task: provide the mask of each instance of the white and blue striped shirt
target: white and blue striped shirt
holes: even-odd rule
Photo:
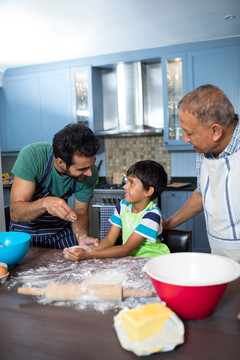
[[[134,231],[144,237],[148,241],[153,243],[157,243],[157,236],[162,233],[162,219],[160,210],[157,206],[153,204],[152,208],[148,207],[146,211],[142,211],[143,215],[140,224],[136,227]],[[125,210],[131,212],[132,208],[132,205],[123,199],[120,203],[118,203],[113,214],[109,220],[112,224],[122,228],[122,221],[121,216]]]

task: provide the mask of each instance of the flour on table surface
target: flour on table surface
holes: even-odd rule
[[[149,259],[129,257],[112,259],[96,259],[79,262],[66,261],[61,251],[55,257],[51,263],[42,256],[41,261],[42,266],[31,270],[19,271],[15,277],[8,280],[7,285],[9,292],[17,293],[17,287],[33,287],[44,288],[49,284],[81,284],[87,278],[99,277],[99,272],[106,275],[108,272],[110,277],[117,273],[121,275],[121,279],[125,278],[122,287],[140,290],[148,290],[155,291],[151,282],[147,275],[141,270]],[[118,302],[99,301],[93,302],[82,301],[66,302],[59,301],[53,302],[45,299],[44,297],[37,296],[32,300],[44,305],[51,304],[58,306],[70,306],[80,310],[92,308],[97,311],[104,312],[110,310],[114,310],[119,311],[125,307],[132,308],[140,305],[158,301],[160,300],[158,296],[147,298],[127,298],[122,301]]]
[[[83,281],[82,284],[89,285],[122,285],[127,278],[126,274],[120,273],[116,270],[112,269],[106,269],[101,271],[100,271],[92,275],[87,276]]]

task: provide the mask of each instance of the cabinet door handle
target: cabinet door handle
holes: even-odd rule
[[[175,196],[177,194],[173,192],[172,191],[171,196]]]

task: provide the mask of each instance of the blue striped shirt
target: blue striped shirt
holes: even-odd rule
[[[225,158],[232,154],[237,152],[240,151],[240,121],[238,121],[232,137],[228,145],[224,150],[223,152],[219,154],[219,158]],[[205,156],[207,159],[216,160],[216,159],[213,154],[206,154],[208,155],[201,154],[197,154],[196,160],[197,178],[197,190],[201,195],[200,180],[201,171],[202,163]]]
[[[162,221],[160,209],[157,206],[153,205],[153,207],[149,209],[148,207],[146,211],[142,211],[143,215],[140,224],[135,228],[134,232],[136,232],[142,236],[148,241],[153,243],[157,243],[157,236],[162,233]],[[118,203],[113,214],[109,220],[112,224],[122,228],[122,221],[121,216],[125,210],[131,212],[132,208],[132,205],[123,199],[120,203]]]

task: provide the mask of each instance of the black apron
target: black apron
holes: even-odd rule
[[[63,220],[46,212],[38,218],[30,222],[26,223],[20,223],[16,224],[11,219],[10,224],[10,231],[16,231],[25,232],[31,235],[31,246],[38,247],[61,249],[66,247],[70,247],[78,244],[78,243],[72,231],[72,222]],[[52,166],[53,166],[54,154],[52,153],[50,157],[46,166],[44,175],[41,181],[38,183],[34,194],[32,200],[33,201],[50,196],[52,196],[48,190],[45,186],[46,181],[50,173]],[[67,202],[69,197],[75,192],[76,184],[76,180],[72,179],[71,185],[69,189],[61,198]]]

